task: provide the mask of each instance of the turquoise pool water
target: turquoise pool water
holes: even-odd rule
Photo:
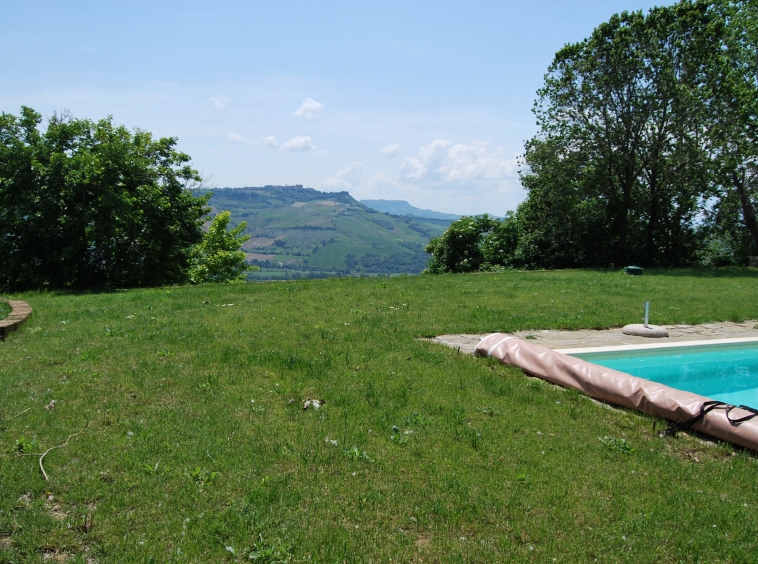
[[[758,343],[741,343],[725,345],[705,345],[689,347],[612,352],[585,353],[573,355],[593,363],[666,385],[674,388],[691,392],[734,405],[746,405],[758,409]]]

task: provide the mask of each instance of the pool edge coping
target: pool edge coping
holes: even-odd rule
[[[607,353],[646,350],[669,349],[708,345],[723,345],[743,343],[758,343],[758,337],[739,337],[737,338],[713,339],[690,341],[681,341],[666,343],[636,344],[628,345],[618,345],[602,347],[569,348],[559,349],[552,349],[558,352],[569,355],[597,353]]]

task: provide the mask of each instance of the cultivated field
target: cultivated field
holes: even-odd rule
[[[423,251],[430,238],[441,234],[450,224],[453,219],[435,219],[413,216],[402,217],[385,214],[365,206],[345,192],[326,193],[300,187],[217,189],[209,202],[214,211],[231,210],[233,223],[247,222],[246,234],[252,237],[243,246],[249,260],[255,260],[262,270],[250,273],[249,280],[323,277],[352,274],[372,275],[422,272],[430,258]]]
[[[28,301],[35,312],[23,329],[0,343],[0,562],[521,562],[747,562],[758,554],[758,460],[754,454],[681,434],[675,438],[658,436],[664,423],[638,413],[606,407],[583,396],[524,376],[520,370],[469,357],[419,338],[445,333],[607,327],[640,321],[643,300],[651,300],[654,324],[758,319],[758,269],[650,271],[641,277],[588,271],[322,280],[173,288],[78,295],[36,293],[10,296]],[[49,451],[42,462],[50,482],[42,477],[38,456],[75,434],[65,446]],[[302,410],[307,398],[326,401],[320,409]]]

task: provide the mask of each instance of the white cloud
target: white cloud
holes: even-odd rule
[[[339,188],[347,190],[354,188],[360,182],[364,175],[363,164],[358,162],[354,162],[338,172],[333,176],[319,183],[323,187]]]
[[[293,113],[293,116],[298,117],[302,117],[313,118],[319,112],[323,109],[323,104],[316,101],[311,98],[306,98],[302,103],[300,107]]]
[[[314,145],[310,136],[295,136],[283,144],[282,144],[280,148],[287,151],[311,151],[316,149],[316,146]]]
[[[262,144],[265,146],[270,147],[278,147],[279,144],[277,139],[275,136],[271,135],[271,136],[264,137],[262,140]]]
[[[226,137],[233,141],[239,142],[241,143],[252,144],[252,141],[251,141],[243,136],[235,132],[229,132]]]
[[[506,154],[504,149],[488,143],[476,142],[469,144],[457,144],[449,140],[436,139],[428,145],[420,147],[417,156],[405,158],[399,170],[401,179],[408,182],[426,182],[436,184],[460,183],[468,181],[488,179],[493,180],[513,177],[517,166],[516,158]]]
[[[379,151],[386,156],[391,158],[398,155],[401,147],[401,144],[395,143],[387,146]]]
[[[214,107],[218,109],[223,109],[228,107],[231,103],[231,99],[221,94],[217,95],[219,96],[211,97],[209,99]]]

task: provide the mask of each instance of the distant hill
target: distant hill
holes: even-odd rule
[[[435,219],[442,219],[454,221],[461,218],[459,215],[439,212],[417,208],[411,205],[407,201],[397,200],[388,200],[381,199],[377,200],[360,200],[361,203],[370,208],[389,214],[401,216],[410,216]]]
[[[348,192],[324,192],[296,185],[195,190],[196,194],[213,192],[210,203],[214,213],[229,209],[234,225],[244,221],[248,223],[246,233],[252,237],[243,247],[250,262],[261,267],[261,271],[251,273],[250,279],[271,279],[358,275],[413,274],[421,272],[426,266],[429,257],[423,250],[429,239],[442,233],[451,224],[451,219],[390,215],[371,208],[354,199]]]

